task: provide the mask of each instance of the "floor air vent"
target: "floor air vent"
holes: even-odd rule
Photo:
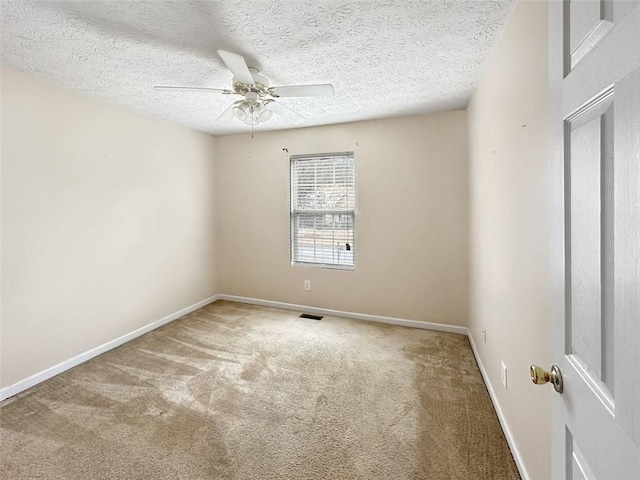
[[[304,313],[300,315],[300,319],[301,318],[316,320],[320,320],[324,317],[320,316],[314,315]]]

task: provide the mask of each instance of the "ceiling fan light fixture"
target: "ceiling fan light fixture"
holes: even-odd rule
[[[245,124],[252,126],[258,125],[260,123],[259,119],[260,111],[260,106],[258,105],[251,105],[247,107],[249,112],[245,121],[244,120]]]
[[[258,119],[260,123],[265,123],[269,121],[272,117],[273,115],[273,111],[265,107],[262,107],[258,115]]]
[[[232,108],[232,111],[234,116],[239,120],[245,122],[247,121],[249,114],[248,109],[246,104],[242,103]]]
[[[232,111],[235,117],[239,120],[250,126],[253,126],[268,122],[273,117],[273,111],[265,107],[265,105],[258,102],[244,100],[237,105],[238,106],[233,107]]]
[[[253,126],[258,124],[257,119],[254,119],[253,116],[249,116],[244,122],[246,125]]]

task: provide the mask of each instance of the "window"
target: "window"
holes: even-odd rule
[[[293,265],[313,265],[331,268],[354,269],[355,178],[354,157],[352,152],[318,155],[297,155],[291,157],[291,259]]]

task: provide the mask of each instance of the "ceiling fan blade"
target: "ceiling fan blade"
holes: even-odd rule
[[[275,101],[271,101],[267,106],[267,108],[273,111],[277,115],[295,125],[297,125],[304,122],[305,118],[296,112],[281,103]]]
[[[217,50],[217,52],[230,71],[232,72],[235,79],[240,82],[252,85],[254,82],[253,78],[249,70],[243,57],[237,54],[223,50]]]
[[[153,88],[158,91],[167,91],[172,92],[176,91],[178,92],[183,91],[194,92],[217,93],[232,93],[228,90],[203,87],[195,87],[173,86],[154,86]]]
[[[235,105],[240,102],[234,102],[225,110],[224,110],[216,120],[216,122],[222,122],[227,121],[233,118],[233,114],[232,110]]]
[[[279,97],[302,97],[325,96],[332,96],[336,93],[332,84],[318,84],[316,85],[303,85],[283,86],[273,87],[269,90]]]

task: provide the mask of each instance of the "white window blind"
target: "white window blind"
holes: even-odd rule
[[[353,152],[318,155],[297,155],[291,157],[291,256],[292,264],[305,264],[336,268],[354,269],[355,184],[355,172]]]

